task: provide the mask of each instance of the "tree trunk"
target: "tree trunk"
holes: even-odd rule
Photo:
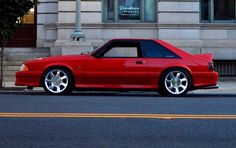
[[[4,67],[3,63],[4,59],[3,61],[4,55],[4,50],[5,42],[3,38],[1,42],[2,42],[1,45],[2,43],[1,52],[1,65],[0,66],[1,70],[0,75],[1,73],[0,80],[0,88],[3,88],[5,86],[3,85],[4,79]]]

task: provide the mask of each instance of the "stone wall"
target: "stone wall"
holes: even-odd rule
[[[199,0],[157,0],[157,23],[102,23],[102,0],[82,0],[81,6],[82,16],[82,27],[83,31],[86,35],[87,40],[89,40],[97,46],[107,40],[114,38],[159,38],[168,41],[181,48],[192,53],[204,53],[213,52],[215,56],[215,59],[224,60],[229,60],[236,59],[236,41],[235,43],[236,35],[236,23],[200,23],[200,4]],[[70,36],[75,28],[75,7],[76,5],[75,0],[40,0],[40,4],[38,7],[38,26],[37,47],[54,47],[55,45],[62,44],[70,40]]]
[[[200,4],[199,0],[179,0],[174,2],[173,0],[159,0],[158,7],[158,18],[159,34],[159,38],[169,41],[175,45],[180,47],[191,53],[210,53],[208,52],[214,53],[215,59],[220,60],[232,60],[236,59],[236,41],[235,43],[236,35],[236,23],[200,23]]]
[[[55,41],[57,40],[58,34],[58,30],[56,25],[58,21],[58,0],[39,0],[40,4],[38,5],[37,12],[37,47],[49,47],[54,46]]]

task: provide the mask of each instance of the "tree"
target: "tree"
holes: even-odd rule
[[[37,0],[0,0],[0,38],[1,54],[0,56],[1,60],[1,64],[0,68],[1,68],[0,84],[0,88],[4,87],[3,86],[4,70],[3,63],[4,53],[4,49],[7,43],[8,38],[9,39],[16,29],[22,25],[19,19],[21,17],[28,13],[30,9],[34,7],[37,3]]]

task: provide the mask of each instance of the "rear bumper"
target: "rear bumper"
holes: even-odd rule
[[[197,89],[216,89],[220,86],[216,85],[218,84],[218,73],[214,71],[210,72],[195,73],[193,74],[194,88]]]
[[[20,71],[15,73],[16,77],[15,85],[20,86],[26,86],[39,87],[40,85],[40,80],[42,73],[43,72],[39,72],[35,71],[37,72],[33,71],[35,72],[29,71]]]
[[[214,85],[212,86],[207,86],[200,88],[203,89],[218,89],[219,87],[219,85]]]

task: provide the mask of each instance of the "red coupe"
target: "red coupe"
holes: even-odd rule
[[[85,89],[90,90],[119,90],[123,89],[128,90],[157,90],[161,95],[168,96],[181,96],[192,90],[199,89],[217,88],[218,74],[214,69],[212,58],[212,54],[206,54],[192,55],[181,50],[161,40],[147,39],[113,39],[108,42],[98,49],[90,53],[82,55],[75,55],[41,58],[24,62],[19,72],[16,73],[16,85],[32,87],[43,87],[48,94],[70,94],[74,89],[83,90]]]

